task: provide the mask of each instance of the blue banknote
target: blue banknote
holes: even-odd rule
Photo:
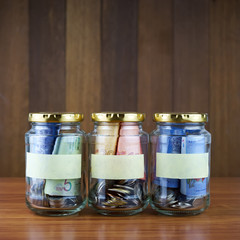
[[[182,179],[180,185],[180,192],[189,198],[204,197],[207,193],[208,178],[201,178],[199,179]],[[204,153],[206,152],[206,148],[205,137],[201,135],[186,135],[188,136],[184,137],[185,141],[185,145],[182,146],[182,148],[181,152],[187,154],[193,154]]]

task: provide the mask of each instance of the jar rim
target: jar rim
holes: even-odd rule
[[[131,112],[100,112],[98,113],[92,113],[92,121],[97,122],[140,122],[144,121],[145,117],[145,113]]]
[[[173,113],[155,113],[153,117],[153,120],[156,122],[164,122],[183,123],[196,123],[207,122],[208,120],[208,114],[206,113],[188,112],[175,112],[177,113],[171,112]]]
[[[79,122],[83,121],[84,115],[80,113],[76,113],[54,112],[40,112],[38,113],[29,113],[28,121],[31,122],[47,122],[58,123],[65,122]]]

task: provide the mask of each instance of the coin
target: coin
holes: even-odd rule
[[[143,181],[138,179],[129,179],[124,180],[101,180],[91,189],[93,189],[90,193],[90,198],[94,200],[93,204],[101,205],[98,207],[125,208],[130,208],[138,206],[142,203],[141,202],[143,198],[144,193],[143,192]]]
[[[197,198],[193,200],[192,204],[194,208],[203,206],[204,204],[204,198]]]
[[[176,208],[183,209],[192,207],[192,205],[188,203],[184,202],[179,202],[176,204],[171,205],[172,208]]]
[[[79,201],[78,201],[77,197],[74,196],[70,197],[60,197],[52,196],[48,196],[50,208],[71,208],[77,205]]]

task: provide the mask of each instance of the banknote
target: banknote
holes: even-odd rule
[[[96,138],[95,147],[95,154],[110,155],[115,155],[116,153],[117,142],[118,138],[119,130],[119,123],[110,123],[112,124],[105,125],[103,124],[98,126],[97,129],[98,134]]]
[[[59,130],[59,124],[53,123],[46,123],[42,125],[40,124],[34,127],[35,132],[34,134],[30,134],[29,137],[29,150],[31,153],[48,154],[52,154],[52,153],[54,146],[55,140],[58,134]]]
[[[157,145],[157,152],[164,153],[175,154],[179,154],[181,153],[181,149],[182,137],[180,136],[176,136],[160,135],[159,138]],[[179,179],[175,179],[167,178],[156,177],[154,181],[154,183],[163,187],[174,188],[179,188],[180,184],[180,180]]]
[[[181,182],[180,192],[185,195],[189,198],[193,198],[206,196],[207,192],[208,178],[202,178],[198,179],[182,179]],[[185,137],[184,136],[185,144],[186,145],[182,145],[182,153],[189,154],[193,154],[204,153],[206,152],[206,148],[205,137],[201,135],[189,135]]]
[[[50,204],[50,206],[54,206],[53,202],[54,200],[54,196],[57,196],[55,201],[59,201],[59,196],[71,196],[71,200],[75,195],[80,195],[81,187],[81,179],[57,179],[59,180],[51,179],[46,179],[45,189],[44,190],[47,195],[51,196],[51,200],[52,204]],[[62,134],[56,139],[53,151],[52,155],[53,154],[59,154],[63,155],[72,154],[81,154],[82,151],[81,136],[76,135],[67,133],[69,134]],[[75,166],[78,167],[82,167],[80,166]],[[66,199],[68,198],[63,198]]]
[[[98,155],[114,155],[116,154],[119,131],[120,123],[112,123],[106,124],[104,123],[98,126],[97,127],[97,135],[95,139],[95,142],[94,153]],[[104,208],[104,205],[105,201],[108,197],[106,192],[109,186],[111,186],[114,181],[102,179],[98,179],[94,178],[95,179],[90,179],[90,183],[91,185],[89,195],[89,199],[92,203],[92,204],[98,208]],[[91,164],[93,164],[92,161]]]
[[[145,189],[143,185],[144,183],[144,179],[124,179],[122,180],[118,180],[111,182],[106,190],[106,194],[107,196],[106,200],[101,203],[106,207],[114,208],[133,208],[139,206],[144,198],[145,194]],[[139,133],[139,128],[137,124],[133,123],[120,123],[120,128],[116,155],[135,155],[142,154],[141,143]]]
[[[92,188],[90,192],[90,200],[93,204],[99,208],[105,209],[122,208],[132,208],[136,207],[140,205],[145,193],[145,189],[143,189],[143,184],[144,180],[138,179],[107,180],[103,179],[96,179],[96,182]],[[96,139],[96,154],[111,155],[135,155],[142,154],[141,144],[139,134],[139,128],[137,124],[133,123],[112,123],[108,126],[98,126],[98,135]]]
[[[52,154],[81,154],[82,151],[81,136],[76,135],[67,133],[69,134],[61,134],[61,136],[57,137],[53,150]]]
[[[81,184],[81,179],[63,179],[57,180],[47,179],[46,182],[44,190],[44,193],[49,195],[52,196],[75,196],[80,194]]]
[[[45,124],[41,124],[34,126],[35,134],[30,134],[29,137],[29,145],[27,151],[30,151],[31,153],[42,154],[52,154],[56,137],[59,131],[59,125],[54,123],[47,123],[49,124],[43,123]],[[27,176],[26,175],[27,189],[27,198],[29,202],[35,205],[42,207],[48,207],[49,205],[48,200],[45,194],[44,190],[46,182],[46,179],[31,178]]]
[[[118,143],[117,150],[117,155],[135,155],[142,154],[141,143],[139,133],[139,126],[134,123],[121,123],[121,125]]]

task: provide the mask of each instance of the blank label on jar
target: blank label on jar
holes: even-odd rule
[[[26,155],[26,176],[28,177],[46,179],[70,179],[81,178],[81,154],[62,155],[42,154],[31,153],[27,152]]]
[[[144,154],[134,155],[104,155],[92,154],[91,157],[91,174],[92,178],[105,179],[119,180],[122,179],[133,179],[144,178]]]
[[[161,153],[157,153],[156,162],[156,177],[171,178],[182,179],[203,178],[208,177],[209,173],[209,154],[207,153],[195,154],[175,154]]]

